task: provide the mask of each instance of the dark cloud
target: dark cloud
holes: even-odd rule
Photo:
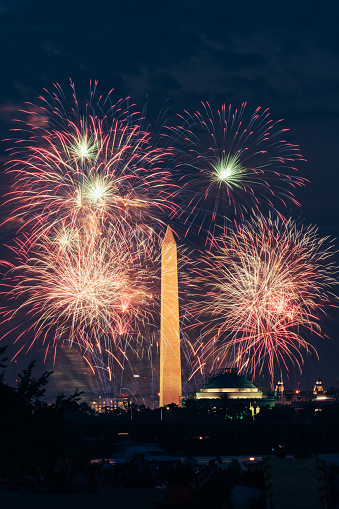
[[[327,120],[335,119],[339,119],[339,104],[338,109],[328,110],[315,109],[313,110],[294,110],[289,114],[289,118],[305,119],[322,120],[326,119]]]

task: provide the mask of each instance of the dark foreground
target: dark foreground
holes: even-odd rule
[[[16,492],[12,493],[4,491],[0,491],[0,509],[97,509],[101,507],[105,508],[124,509],[134,508],[137,509],[151,509],[157,505],[156,502],[160,502],[163,498],[163,490],[156,488],[127,488],[116,487],[108,489],[101,488],[99,493],[95,493],[83,494],[79,493],[67,494],[24,494]]]
[[[41,470],[32,470],[25,475],[16,471],[11,472],[0,485],[0,509],[96,509],[100,508],[129,509],[164,509],[172,507],[186,509],[268,509],[267,500],[273,501],[275,509],[297,508],[318,509],[325,506],[329,509],[339,509],[339,465],[332,462],[328,463],[308,453],[299,453],[287,459],[280,449],[276,455],[268,456],[259,461],[252,458],[241,465],[236,458],[225,464],[220,456],[201,464],[189,455],[183,462],[179,459],[168,461],[147,460],[142,453],[136,454],[126,463],[112,464],[107,460],[91,463],[86,471],[81,469],[76,474],[61,461],[49,472],[42,474]]]

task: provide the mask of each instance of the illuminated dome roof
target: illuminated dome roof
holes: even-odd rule
[[[218,375],[214,377],[205,384],[202,389],[226,389],[224,388],[231,389],[257,389],[256,386],[243,376],[232,372],[227,372]]]

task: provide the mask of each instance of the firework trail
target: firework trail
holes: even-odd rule
[[[66,100],[60,87],[56,84],[54,93],[50,94],[46,91],[47,99],[40,96],[41,104],[40,108],[31,106],[30,116],[32,120],[21,132],[29,131],[28,140],[17,140],[11,154],[7,172],[13,176],[14,182],[6,204],[14,209],[11,215],[22,221],[24,231],[30,231],[30,238],[36,239],[62,224],[79,227],[88,222],[97,222],[100,228],[113,220],[121,231],[143,229],[152,233],[156,225],[161,225],[160,215],[172,216],[177,211],[173,198],[176,188],[171,182],[170,173],[164,167],[164,163],[170,152],[156,147],[150,133],[142,128],[143,117],[139,114],[132,112],[127,99],[121,99],[115,104],[111,104],[111,93],[95,102],[96,82],[83,108],[79,103],[72,83],[74,107],[66,111]]]
[[[26,347],[27,352],[40,337],[47,351],[54,351],[55,357],[57,348],[67,343],[77,344],[91,369],[98,374],[102,385],[107,378],[110,383],[116,375],[117,365],[123,370],[128,359],[126,353],[127,346],[131,349],[143,339],[142,332],[155,320],[153,316],[158,306],[158,278],[157,270],[158,258],[157,239],[151,240],[148,234],[136,242],[134,235],[122,237],[116,234],[116,228],[112,226],[100,234],[94,229],[83,228],[78,230],[67,225],[60,229],[50,230],[48,235],[41,235],[36,243],[28,248],[26,239],[18,240],[13,250],[16,258],[15,263],[10,263],[4,282],[7,299],[15,301],[14,311],[3,310],[4,321],[12,321],[18,315],[24,314],[29,324],[25,332],[25,337],[33,336],[19,351]]]
[[[179,215],[186,233],[199,233],[211,245],[219,245],[219,253],[205,255],[201,271],[189,262],[190,275],[179,269],[185,294],[191,287],[190,276],[195,273],[195,285],[201,285],[200,303],[195,306],[194,313],[200,317],[205,314],[210,322],[198,339],[192,340],[183,333],[181,337],[187,390],[204,377],[208,371],[230,362],[241,372],[260,371],[267,364],[273,380],[275,365],[284,366],[289,358],[300,367],[302,360],[301,351],[314,348],[301,336],[305,331],[321,334],[319,316],[325,309],[334,277],[330,260],[331,248],[323,249],[324,239],[318,240],[315,227],[299,231],[292,221],[256,219],[237,228],[235,232],[215,241],[219,225],[224,230],[233,218],[244,221],[246,213],[263,208],[275,209],[276,204],[297,203],[292,190],[305,184],[305,179],[297,176],[294,164],[303,160],[298,147],[283,140],[284,129],[270,118],[269,111],[258,108],[246,121],[245,103],[238,111],[224,106],[214,115],[208,103],[203,103],[203,111],[181,116],[181,125],[169,129],[169,139],[175,147],[161,148],[156,136],[144,128],[143,115],[134,112],[127,98],[112,103],[111,96],[96,98],[96,82],[87,101],[79,101],[72,83],[73,106],[69,107],[61,87],[57,84],[53,93],[46,92],[39,107],[28,106],[31,122],[22,131],[11,154],[7,172],[13,177],[13,185],[5,203],[20,226],[13,248],[15,261],[8,263],[4,283],[9,302],[15,302],[16,310],[1,310],[4,321],[10,324],[23,315],[28,324],[18,343],[31,336],[18,351],[31,349],[38,339],[43,342],[47,354],[63,345],[76,345],[96,377],[102,394],[118,393],[126,379],[125,373],[134,376],[132,357],[145,350],[151,361],[158,326],[160,285],[159,238],[169,219]],[[170,162],[175,167],[176,183],[168,169]],[[181,266],[188,262],[188,256],[181,254]],[[207,284],[209,303],[204,301]]]
[[[129,353],[145,342],[145,332],[152,324],[157,303],[156,286],[159,275],[156,268],[158,256],[155,252],[156,236],[161,233],[164,219],[176,214],[178,208],[174,201],[177,190],[165,165],[171,150],[159,148],[155,136],[143,127],[144,119],[129,103],[129,97],[112,103],[110,94],[97,98],[95,81],[87,100],[78,100],[72,82],[73,106],[69,104],[60,86],[56,84],[53,93],[45,92],[39,106],[28,105],[30,123],[19,130],[22,140],[16,140],[15,148],[11,150],[7,172],[13,177],[13,184],[5,204],[10,209],[9,222],[19,224],[14,246],[15,261],[4,265],[10,268],[4,279],[8,300],[16,303],[16,311],[3,310],[4,320],[10,323],[24,316],[28,323],[25,333],[20,334],[17,341],[32,337],[19,351],[31,348],[39,338],[48,352],[53,351],[55,359],[57,347],[64,345],[77,345],[97,379],[102,391],[111,392],[121,386],[126,365],[133,374]]]
[[[273,219],[271,215],[266,219],[261,216],[254,216],[253,220],[245,223],[218,240],[218,250],[214,253],[209,252],[202,256],[202,266],[196,273],[195,285],[207,285],[206,299],[199,298],[194,311],[206,320],[205,332],[210,338],[210,357],[217,346],[218,356],[213,355],[213,370],[226,366],[236,368],[241,373],[260,373],[264,366],[268,367],[273,385],[275,367],[280,371],[287,368],[290,362],[301,368],[304,353],[316,348],[306,339],[312,335],[322,336],[320,317],[325,315],[328,304],[335,298],[330,289],[338,284],[336,279],[337,269],[334,263],[334,251],[331,239],[318,237],[316,227],[299,228],[293,220]]]
[[[305,179],[298,176],[294,164],[303,160],[298,147],[289,143],[283,138],[287,129],[280,127],[280,120],[276,122],[272,120],[268,109],[262,110],[259,106],[248,119],[245,102],[239,109],[232,110],[231,106],[224,105],[214,114],[208,102],[202,103],[203,109],[192,114],[186,112],[180,116],[182,124],[170,129],[170,136],[176,149],[176,168],[181,180],[186,235],[191,228],[212,241],[218,227],[225,227],[225,218],[244,220],[244,215],[252,210],[262,211],[264,206],[274,211],[277,202],[287,207],[287,201],[299,205],[293,194],[294,188],[305,185]]]

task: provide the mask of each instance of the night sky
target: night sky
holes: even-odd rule
[[[246,101],[252,111],[258,106],[269,107],[273,119],[284,118],[284,127],[290,128],[288,141],[298,144],[307,162],[300,166],[301,175],[311,182],[295,194],[302,208],[290,207],[292,217],[300,217],[307,223],[319,224],[320,235],[339,236],[338,213],[339,65],[339,5],[336,0],[319,2],[304,0],[278,2],[249,0],[146,2],[89,2],[85,1],[59,2],[12,0],[0,2],[1,39],[0,138],[8,138],[12,122],[26,101],[35,103],[43,88],[52,89],[53,82],[58,82],[65,90],[69,88],[69,78],[75,81],[78,96],[87,96],[90,80],[98,80],[100,92],[105,94],[113,87],[116,100],[129,94],[140,109],[147,102],[150,119],[155,118],[161,109],[167,109],[167,118],[172,119],[185,108],[192,112],[199,107],[201,101],[208,101],[215,107],[230,103],[235,107]],[[326,386],[335,385],[339,374],[338,363],[339,355],[338,316],[333,315],[329,342],[317,345],[320,355],[320,363],[313,357],[307,360],[303,377],[307,379],[304,384],[313,384],[316,376],[322,377]],[[291,385],[302,379],[292,372]],[[27,364],[28,357],[19,359],[20,366]],[[1,161],[7,160],[3,149],[1,153]]]

